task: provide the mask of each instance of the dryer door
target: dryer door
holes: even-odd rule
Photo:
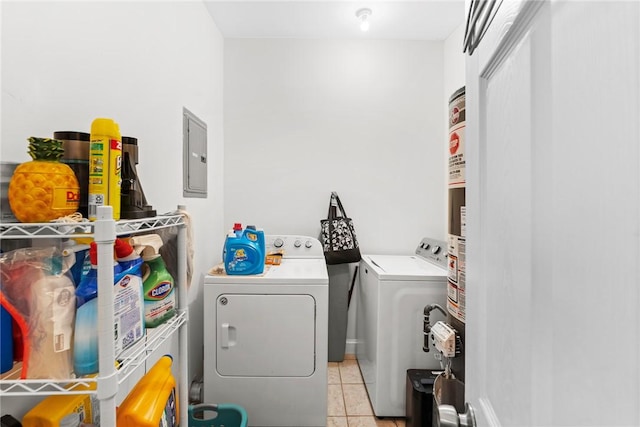
[[[221,294],[217,299],[217,323],[216,368],[218,373],[223,376],[262,377],[309,377],[315,370],[315,299],[308,295]]]

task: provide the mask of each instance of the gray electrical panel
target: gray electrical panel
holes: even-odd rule
[[[183,107],[183,197],[192,197],[203,198],[207,197],[207,125],[187,109]]]

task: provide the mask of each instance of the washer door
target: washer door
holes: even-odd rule
[[[264,377],[306,377],[312,375],[315,370],[315,299],[310,295],[268,295],[246,294],[222,294],[217,299],[217,322],[216,369],[221,376]]]

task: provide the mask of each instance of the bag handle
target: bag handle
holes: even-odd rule
[[[336,191],[331,193],[331,197],[329,206],[328,219],[333,219],[341,217],[347,218],[346,210],[345,212],[344,208]],[[334,206],[334,199],[336,203],[339,210]],[[338,215],[338,211],[339,212],[342,215]]]
[[[348,308],[349,308],[356,279],[358,272],[358,265],[356,265],[354,271],[353,276],[350,287],[348,293],[347,309]]]
[[[328,210],[327,219],[332,219],[336,218],[337,214],[336,212],[336,208],[334,205],[335,196],[337,196],[336,192],[332,192],[331,194],[329,206]]]

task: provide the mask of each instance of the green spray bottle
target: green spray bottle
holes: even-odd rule
[[[174,279],[168,271],[159,251],[163,244],[161,237],[155,234],[136,236],[131,239],[131,243],[140,254],[144,262],[142,268],[143,292],[144,299],[145,327],[150,328],[156,327],[173,317],[176,313],[176,295]]]

